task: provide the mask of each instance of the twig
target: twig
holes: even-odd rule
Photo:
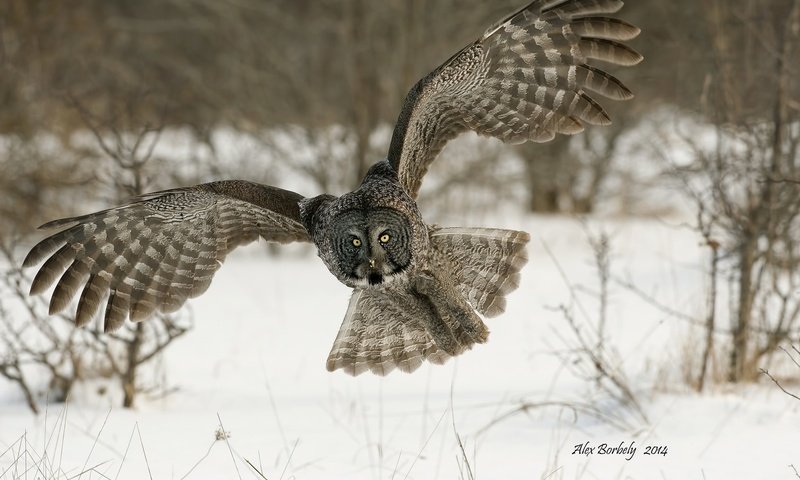
[[[768,371],[762,368],[759,368],[760,372],[765,375],[769,377],[784,393],[800,401],[800,397],[786,390]]]
[[[376,464],[372,450],[373,442],[371,438],[369,424],[366,413],[366,408],[361,408],[360,410],[362,421],[367,452],[371,468],[375,468],[377,470],[374,476],[379,477],[380,473],[380,466]],[[359,386],[358,390],[359,402],[364,405],[363,397],[360,386]]]
[[[238,468],[238,465],[235,459],[234,453],[229,441],[229,436],[225,430],[220,417],[219,413],[217,413],[219,424],[221,429],[224,434],[222,439],[225,441],[230,453],[238,478],[241,480],[241,474]]]
[[[280,480],[283,480],[284,474],[285,474],[287,469],[290,464],[292,458],[296,448],[299,442],[299,437],[295,442],[290,452],[288,457],[280,476]]]
[[[469,480],[474,480],[474,475],[462,442],[461,438],[456,429],[454,424],[454,432],[460,450],[461,456],[462,461],[458,461],[457,457],[458,465],[460,470],[462,469],[462,465],[466,466],[466,468]],[[460,477],[463,478],[463,471]]]
[[[264,378],[264,383],[267,391],[270,404],[277,428],[283,443],[284,449],[288,449],[288,443],[278,410],[266,372],[263,362],[261,364],[262,374]]]
[[[606,232],[602,231],[596,236],[591,232],[585,219],[580,222],[587,240],[593,252],[595,266],[600,285],[599,300],[599,317],[597,327],[597,339],[596,350],[601,352],[604,348],[605,327],[607,322],[608,292],[608,288],[610,273],[610,238]]]
[[[118,478],[125,463],[126,458],[136,430],[136,426],[134,424],[134,428],[132,428],[130,437],[123,455],[118,471],[115,477],[115,480]]]
[[[251,461],[245,458],[244,457],[245,462],[254,470],[259,477],[265,480],[268,480],[266,476],[262,473],[262,471],[257,468],[256,467]]]
[[[88,463],[95,448],[99,438],[102,432],[111,413],[110,407],[99,430],[95,438],[89,453],[84,463],[82,470],[85,470]],[[77,477],[80,478],[80,475]]]
[[[781,346],[779,348],[785,353],[796,366],[800,367],[800,362],[797,361],[786,349]],[[797,347],[793,346],[793,350],[797,351]]]
[[[650,422],[633,392],[628,385],[623,372],[616,369],[606,357],[605,350],[596,350],[592,348],[593,343],[583,335],[573,316],[565,306],[561,305],[559,309],[571,328],[578,342],[579,347],[577,351],[586,357],[594,367],[597,377],[597,385],[601,387],[609,394],[623,405],[631,407],[646,424]],[[603,384],[602,379],[607,379],[618,391],[614,391],[607,385]]]
[[[652,296],[642,290],[630,281],[614,275],[613,280],[622,287],[636,294],[643,300],[658,310],[669,316],[703,328],[707,326],[707,322],[701,320],[683,312],[676,310],[660,302]],[[759,333],[770,334],[774,333],[773,329],[756,326],[748,326],[748,331]],[[724,328],[715,328],[714,333],[720,335],[731,335],[734,331]]]
[[[476,433],[480,435],[490,428],[515,415],[522,413],[527,413],[531,410],[539,408],[556,407],[564,408],[570,410],[573,415],[573,421],[576,421],[579,413],[587,414],[622,431],[631,430],[631,425],[624,422],[624,420],[614,418],[606,414],[594,406],[593,404],[587,403],[560,401],[547,401],[543,402],[523,402],[518,406],[496,417]]]
[[[692,324],[699,326],[705,326],[706,323],[692,316],[674,309],[660,302],[650,295],[645,292],[635,285],[630,280],[626,280],[616,276],[613,279],[618,285],[634,293],[646,302],[658,310],[674,318],[680,319]],[[730,330],[717,330],[718,333],[723,334],[729,334]]]
[[[151,470],[145,449],[141,434],[141,431],[137,422],[135,426],[140,442],[140,444],[150,480],[153,480],[153,478]]]
[[[62,413],[63,413],[62,424],[59,435],[61,439],[61,447],[59,453],[59,465],[58,467],[60,471],[63,462],[63,458],[64,448],[66,441],[66,431],[69,403],[66,401]],[[58,436],[56,440],[58,443]]]
[[[396,474],[399,468],[399,464],[403,453],[402,450],[398,453],[398,456],[396,464],[394,469],[392,472],[392,476],[391,476],[390,480],[394,480]]]
[[[469,480],[474,480],[474,476],[461,438],[457,430],[453,405],[453,389],[451,384],[450,401],[451,422],[453,427],[453,431],[456,438],[459,449],[460,450],[463,462],[458,462],[458,456],[457,460],[460,471],[462,469],[462,465],[465,465],[468,475]],[[461,472],[460,478],[463,478],[463,472]]]
[[[83,474],[90,473],[95,473],[106,479],[110,480],[110,477],[102,473],[97,471],[97,468],[110,462],[108,459],[91,467],[83,470],[77,474],[70,477],[67,480],[79,479]]]
[[[183,480],[189,476],[199,464],[207,458],[217,441],[218,440],[214,439],[209,446],[205,454],[199,459],[197,461],[190,469],[187,473],[182,476],[180,480]]]
[[[563,268],[545,241],[540,238],[540,242],[548,256],[553,262],[556,267],[563,282],[569,291],[571,299],[578,307],[585,320],[589,323],[590,316],[587,309],[584,306],[577,294],[574,287],[570,281]]]
[[[577,305],[584,318],[586,326],[597,339],[593,341],[591,335],[587,338],[578,325],[574,316],[563,304],[558,307],[567,321],[578,343],[573,350],[588,359],[594,367],[596,385],[610,395],[621,404],[630,407],[645,423],[649,422],[644,411],[624,378],[624,373],[615,368],[606,356],[607,349],[601,338],[602,332],[595,327],[587,310],[580,301],[575,288],[570,281],[560,263],[545,243],[541,242],[551,260],[556,266],[564,283],[570,292],[572,304]],[[590,238],[589,241],[595,252],[595,258],[601,285],[601,310],[605,309],[608,292],[605,286],[610,276],[608,252],[610,251],[608,244],[607,236],[602,235],[600,240]],[[605,313],[601,311],[600,315],[603,322]],[[608,380],[611,385],[604,383],[603,379]],[[569,342],[564,340],[568,347]]]
[[[559,466],[555,469],[542,478],[542,480],[546,480],[548,479],[563,469],[565,467],[562,465],[560,466]]]
[[[421,457],[422,453],[425,449],[436,431],[447,413],[446,409],[442,414],[434,427],[417,454],[408,470],[403,478],[406,480],[410,474],[418,459]]]

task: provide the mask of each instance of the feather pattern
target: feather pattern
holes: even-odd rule
[[[605,16],[619,10],[623,6],[620,0],[581,0],[547,1],[536,0],[490,28],[476,41],[462,50],[417,83],[408,93],[392,137],[388,157],[408,194],[415,198],[428,167],[448,141],[463,131],[471,130],[512,143],[549,141],[557,134],[573,134],[581,132],[585,125],[607,125],[611,121],[605,110],[588,92],[616,100],[632,99],[632,94],[617,78],[588,63],[594,60],[624,66],[636,64],[642,60],[641,55],[621,42],[635,38],[640,30],[623,21]]]
[[[638,28],[610,16],[622,7],[621,0],[535,0],[491,28],[420,81],[408,93],[392,137],[388,158],[372,165],[358,189],[338,197],[326,194],[307,199],[297,193],[244,181],[224,181],[146,194],[126,205],[86,215],[53,221],[42,227],[59,229],[33,247],[24,261],[25,267],[42,264],[31,285],[31,295],[53,288],[49,312],[63,311],[78,296],[75,324],[86,325],[102,310],[104,330],[118,330],[128,318],[139,322],[159,312],[172,312],[206,290],[228,253],[260,237],[273,242],[312,241],[328,270],[354,292],[327,361],[327,368],[356,375],[368,371],[383,376],[396,369],[411,373],[426,361],[442,363],[488,340],[489,331],[482,318],[502,314],[508,294],[518,288],[529,236],[526,232],[485,228],[446,228],[426,225],[414,199],[429,166],[448,140],[469,129],[510,142],[548,141],[558,134],[575,134],[589,125],[607,125],[611,120],[595,97],[623,100],[633,97],[623,83],[591,62],[632,66],[642,57],[623,43],[639,35]]]
[[[354,289],[345,317],[330,352],[326,366],[329,371],[340,369],[351,375],[358,375],[366,371],[379,375],[385,375],[396,369],[409,373],[417,369],[426,360],[436,364],[443,364],[452,356],[458,355],[471,348],[474,343],[484,343],[488,337],[488,331],[478,318],[480,334],[473,335],[468,328],[451,314],[446,306],[439,303],[439,299],[427,297],[410,284],[391,284],[379,289]],[[442,345],[442,335],[449,335],[449,346]],[[460,310],[461,305],[451,303],[447,306]]]
[[[504,311],[506,303],[505,297],[519,286],[521,268],[526,264],[528,259],[526,247],[530,237],[526,232],[510,230],[482,228],[447,228],[433,227],[430,231],[431,244],[434,250],[447,264],[459,292],[478,312],[487,317],[496,317]]]
[[[530,237],[525,232],[497,229],[473,228],[442,228],[434,226],[428,231],[432,255],[429,267],[406,278],[377,287],[355,289],[346,314],[327,361],[328,371],[340,369],[354,376],[369,371],[383,376],[396,369],[408,372],[415,370],[426,360],[440,363],[488,340],[489,331],[477,313],[487,316],[498,316],[505,308],[505,297],[519,286],[519,271],[528,259],[525,248]]]
[[[243,181],[223,181],[143,195],[127,205],[83,216],[58,220],[45,224],[41,228],[64,228],[33,247],[22,264],[27,268],[47,258],[32,283],[31,294],[40,294],[56,283],[50,302],[50,314],[64,310],[81,289],[75,320],[79,326],[89,323],[100,309],[105,298],[104,329],[110,331],[122,326],[126,318],[137,321],[150,317],[155,311],[172,312],[181,307],[187,299],[201,295],[209,286],[213,276],[227,255],[235,248],[260,238],[283,243],[310,240],[300,221],[298,202],[304,198],[293,192]]]

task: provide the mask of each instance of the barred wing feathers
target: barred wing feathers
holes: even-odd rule
[[[642,56],[621,42],[637,37],[639,29],[623,21],[605,16],[619,10],[624,3],[619,0],[536,0],[486,31],[477,41],[466,47],[417,83],[408,93],[392,137],[388,156],[407,192],[414,198],[430,164],[449,140],[468,129],[512,143],[550,141],[557,133],[574,134],[582,131],[584,124],[603,125],[611,122],[604,108],[590,96],[589,92],[614,100],[632,99],[632,94],[619,80],[587,62],[593,60],[626,66],[641,62]]]
[[[25,268],[35,265],[46,259],[31,285],[31,294],[42,293],[56,283],[49,306],[51,314],[65,309],[82,287],[75,320],[78,326],[88,323],[106,301],[104,327],[107,331],[121,327],[127,317],[135,321],[146,319],[156,311],[171,312],[205,291],[228,253],[238,246],[252,242],[259,237],[275,242],[310,241],[300,221],[298,202],[304,197],[293,192],[244,181],[221,181],[195,186],[147,194],[126,205],[82,216],[53,221],[40,228],[64,228],[34,246],[22,264]]]

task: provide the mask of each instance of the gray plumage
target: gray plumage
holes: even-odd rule
[[[105,300],[104,326],[106,331],[118,329],[128,316],[134,321],[146,319],[155,311],[174,312],[187,300],[203,293],[227,254],[238,246],[252,242],[260,237],[276,242],[309,241],[308,234],[300,223],[298,203],[303,197],[293,192],[243,181],[223,181],[148,194],[127,205],[83,216],[58,220],[45,224],[41,228],[68,227],[37,244],[29,253],[23,263],[25,267],[35,265],[50,255],[32,282],[30,294],[42,293],[58,280],[50,302],[49,314],[64,310],[83,285],[76,314],[76,323],[79,327],[90,322]]]
[[[388,158],[399,173],[401,183],[411,196],[415,197],[430,164],[448,141],[460,133],[471,130],[512,143],[550,141],[557,133],[574,134],[583,131],[583,124],[606,125],[611,121],[603,107],[589,96],[588,91],[616,100],[630,99],[633,95],[618,79],[586,62],[592,59],[619,65],[634,65],[642,60],[641,55],[619,42],[637,37],[639,29],[623,21],[602,16],[618,11],[624,4],[619,0],[537,0],[487,30],[482,36],[418,82],[407,95],[392,138]]]
[[[425,224],[415,202],[425,172],[448,140],[469,129],[508,142],[547,141],[558,135],[582,132],[583,124],[604,125],[611,121],[605,111],[587,92],[622,101],[633,96],[619,80],[586,62],[592,59],[628,66],[640,62],[640,54],[618,42],[634,38],[640,30],[620,20],[605,17],[623,6],[620,0],[536,0],[491,28],[420,81],[409,91],[398,119],[387,156],[370,169],[359,188],[338,198],[327,194],[309,198],[290,191],[244,181],[224,181],[148,194],[118,208],[47,223],[41,228],[63,228],[34,247],[23,262],[27,268],[47,259],[32,282],[31,294],[39,294],[56,284],[50,303],[50,314],[63,310],[80,293],[76,313],[76,325],[88,324],[105,303],[103,326],[108,331],[119,328],[127,318],[140,322],[157,311],[170,312],[205,291],[230,250],[259,238],[274,242],[312,241],[328,270],[354,292],[327,362],[327,368],[357,374],[369,370],[381,376],[396,368],[410,373],[426,359],[438,364],[487,340],[489,332],[480,315],[490,318],[504,312],[507,295],[518,287],[529,235],[523,232],[483,228],[444,228]]]

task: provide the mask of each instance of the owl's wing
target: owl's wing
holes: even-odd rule
[[[634,96],[618,79],[586,62],[592,60],[621,65],[635,65],[643,59],[641,55],[620,42],[638,36],[639,29],[623,21],[603,16],[618,11],[623,5],[622,0],[536,0],[489,29],[476,41],[463,49],[417,83],[408,93],[393,133],[388,158],[409,195],[416,197],[423,177],[431,163],[448,141],[467,129],[513,143],[550,141],[557,133],[574,134],[583,131],[583,124],[601,125],[610,124],[609,115],[587,92],[617,100],[626,100]]]
[[[177,310],[186,300],[204,293],[227,254],[237,246],[249,243],[260,237],[281,243],[310,240],[300,220],[298,203],[304,196],[286,190],[244,181],[222,181],[147,194],[126,205],[82,216],[53,221],[40,228],[67,227],[35,245],[23,262],[23,267],[30,267],[49,257],[36,275],[31,287],[31,294],[43,293],[58,279],[49,307],[51,314],[63,310],[83,285],[75,320],[78,326],[84,325],[92,319],[106,298],[104,325],[105,331],[118,329],[129,315],[132,320],[143,320],[156,311],[169,312]]]
[[[379,375],[385,375],[397,368],[405,372],[411,372],[417,369],[426,359],[435,363],[443,363],[451,356],[437,347],[433,339],[424,327],[417,315],[412,314],[403,301],[401,292],[394,292],[390,295],[382,292],[378,289],[355,289],[352,296],[344,319],[327,360],[326,368],[330,371],[341,369],[352,375],[358,375],[368,370]]]

